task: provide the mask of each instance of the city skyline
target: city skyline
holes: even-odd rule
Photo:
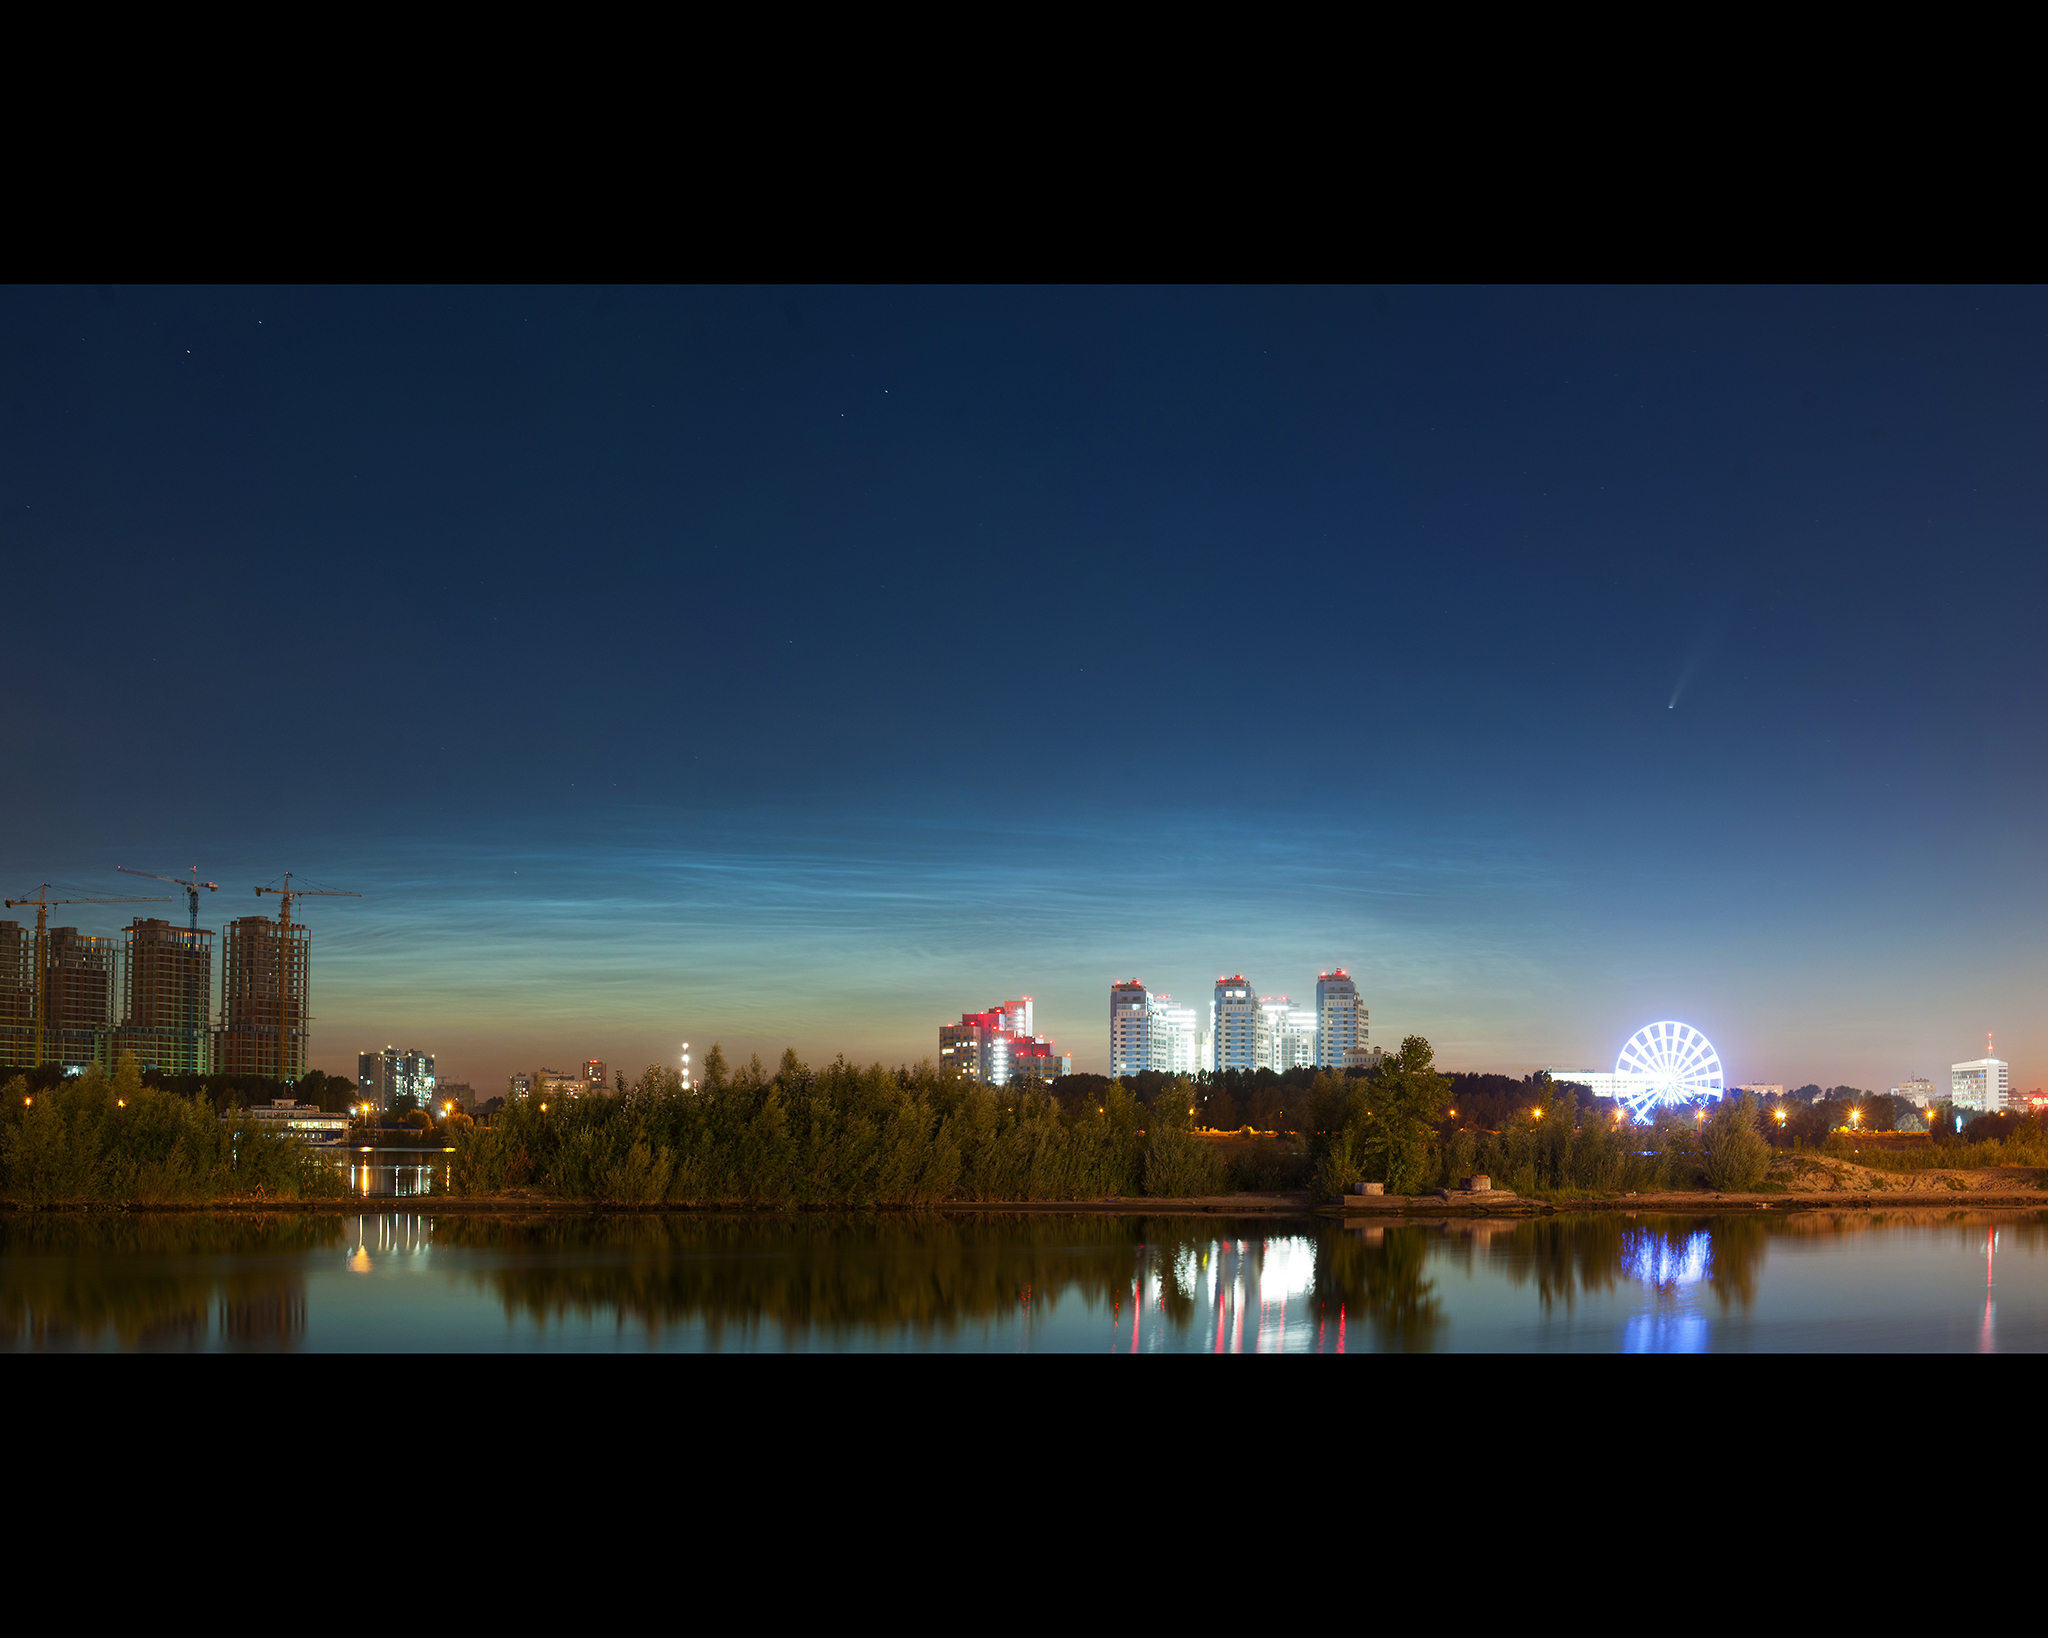
[[[365,895],[296,907],[312,943],[310,1066],[349,1076],[366,1042],[431,1041],[445,1077],[489,1090],[514,1073],[598,1055],[630,1076],[679,1052],[916,1062],[940,1020],[1029,989],[1041,1031],[1100,1073],[1103,987],[1132,973],[1200,1012],[1219,972],[1306,1005],[1319,970],[1356,974],[1380,1046],[1422,1033],[1448,1067],[1522,1073],[1554,1063],[1604,1064],[1647,1021],[1683,1017],[1713,1037],[1732,1080],[1887,1087],[1998,1047],[2016,1092],[2048,1081],[2040,944],[2048,868],[2034,814],[2048,794],[2030,616],[2042,593],[2044,304],[2037,291],[12,290],[0,295],[13,392],[0,406],[0,539],[72,665],[20,666],[4,742],[17,768],[67,768],[88,742],[104,775],[26,784],[0,850],[5,892],[129,893],[115,861],[222,883],[202,909],[216,948],[281,877]],[[129,917],[64,914],[85,936],[120,940]]]
[[[538,1045],[524,1054],[505,1044],[516,1032],[502,1029],[478,1038],[475,1027],[416,1006],[389,1006],[375,1017],[408,1016],[423,1020],[418,1030],[398,1032],[423,1039],[455,1036],[459,1042],[471,1038],[478,1044],[460,1046],[462,1071],[441,1074],[441,1079],[458,1079],[483,1088],[479,1096],[492,1096],[516,1074],[527,1073],[537,1064],[556,1059],[580,1061],[585,1048],[631,1033],[593,1018],[588,1025],[569,1027],[565,1041],[527,1027],[520,1037]],[[1076,1070],[1092,1073],[1110,1072],[1111,1055],[1106,1032],[1098,1028],[1092,1032],[1074,1015],[1082,988],[1069,977],[1040,983],[1035,1025],[1037,1035],[1056,1042],[1061,1056],[1070,1057]],[[1782,1084],[1853,1084],[1881,1092],[1930,1068],[1944,1087],[1949,1075],[1943,1065],[1964,1061],[1962,1053],[1972,1050],[1966,1042],[1924,1052],[1910,1063],[1874,1078],[1841,1080],[1838,1068],[1808,1063],[1809,1073],[1800,1073],[1774,1063],[1763,1066],[1773,1073],[1729,1071],[1728,1085],[1767,1080]],[[1454,1041],[1432,1036],[1445,1067],[1465,1071],[1522,1075],[1568,1062],[1603,1071],[1613,1061],[1615,1049],[1525,1054],[1518,1058],[1457,1060]],[[319,1016],[318,989],[325,967],[317,934],[313,940],[315,1011],[308,1067],[360,1080],[361,1048],[340,1046],[338,1029],[325,1025]],[[106,948],[112,960],[103,978],[116,1013],[121,1006],[119,993],[134,981],[126,975],[122,949],[134,926],[155,931],[168,925],[159,917],[136,915],[99,933],[85,925],[51,928],[53,938],[60,932],[75,932],[80,939]],[[887,1019],[863,1034],[863,1039],[883,1043],[867,1054],[848,1053],[859,1062],[871,1057],[891,1063],[912,1063],[933,1054],[930,1019],[917,1028],[902,1019]],[[807,1058],[831,1057],[844,1048],[806,1048],[795,1038],[770,1045],[769,1039],[736,1034],[720,1043],[730,1062],[757,1053],[770,1064],[786,1046],[794,1046]],[[1263,998],[1291,994],[1299,1007],[1302,989],[1313,995],[1315,980],[1346,968],[1312,970],[1305,985],[1299,965],[1286,972],[1269,972],[1269,976],[1289,979],[1289,988],[1266,988],[1257,972],[1240,972],[1254,1009]],[[1358,982],[1360,1000],[1375,1015],[1371,1028],[1373,1045],[1383,1048],[1397,1044],[1402,1033],[1430,1033],[1424,1026],[1395,1032],[1380,1020],[1370,984],[1359,969],[1351,968],[1348,974]],[[683,1036],[666,1055],[640,1059],[614,1051],[606,1058],[633,1078],[651,1062],[675,1067]],[[1147,983],[1145,989],[1156,997],[1214,989],[1223,979],[1211,978],[1204,984],[1189,982],[1171,990]],[[2014,1065],[2010,1078],[2012,1095],[2039,1085],[2038,1072]],[[1102,985],[1092,986],[1095,999],[1089,1008],[1100,1020]],[[694,1056],[700,1064],[704,1047],[710,1044],[700,1031]],[[210,992],[220,981],[216,970],[204,988]],[[201,925],[202,942],[217,930]],[[904,1044],[893,1053],[886,1043],[898,1039]],[[1048,1019],[1063,1018],[1064,1028],[1055,1029]],[[447,1054],[427,1054],[428,1065]],[[347,977],[348,958],[337,958]],[[2002,1050],[1997,1061],[2015,1062]],[[234,1072],[217,1063],[215,1073]],[[212,1021],[216,1032],[222,1025],[217,1014]],[[1976,1060],[1992,1056],[1978,1049]],[[378,1033],[373,1023],[364,1034]],[[1206,1037],[1207,1025],[1197,1025]]]

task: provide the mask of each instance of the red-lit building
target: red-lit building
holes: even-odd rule
[[[1056,1054],[1051,1041],[1032,1033],[1032,999],[1028,997],[996,1004],[985,1011],[963,1014],[958,1023],[939,1026],[940,1070],[1000,1087],[1014,1079],[1047,1081],[1072,1071],[1071,1055]]]

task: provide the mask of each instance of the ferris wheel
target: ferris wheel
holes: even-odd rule
[[[1637,1119],[1647,1119],[1657,1106],[1687,1103],[1706,1098],[1719,1099],[1724,1092],[1722,1066],[1710,1040],[1696,1028],[1676,1021],[1659,1021],[1641,1028],[1623,1047],[1616,1061],[1615,1074],[1647,1077],[1645,1081],[1620,1091],[1619,1099]]]

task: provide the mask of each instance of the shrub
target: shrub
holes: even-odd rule
[[[1704,1175],[1707,1187],[1719,1191],[1752,1191],[1767,1175],[1771,1159],[1770,1146],[1759,1129],[1755,1105],[1747,1096],[1732,1094],[1723,1097],[1710,1113],[1704,1125],[1703,1140]]]

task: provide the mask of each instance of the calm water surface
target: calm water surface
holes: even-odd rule
[[[2048,1348],[2048,1213],[1919,1212],[1676,1217],[1604,1215],[1350,1228],[1332,1222],[1084,1216],[486,1218],[437,1213],[422,1209],[292,1217],[12,1214],[0,1219],[0,1347],[25,1350],[1193,1352],[1574,1351],[1998,1351]],[[432,1163],[376,1192],[432,1193]]]

